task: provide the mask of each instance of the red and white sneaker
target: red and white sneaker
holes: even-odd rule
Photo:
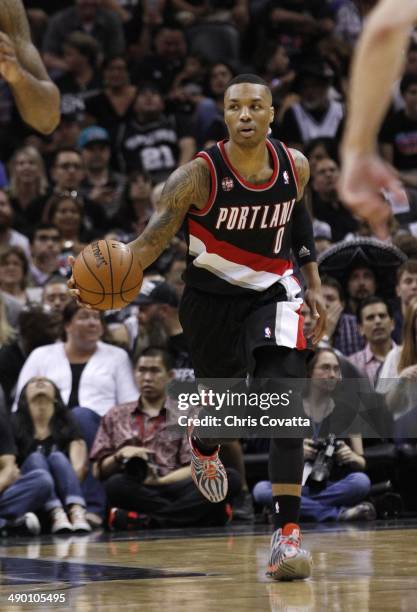
[[[311,574],[312,562],[312,558],[309,552],[301,548],[301,537],[299,525],[288,523],[281,529],[276,530],[273,535],[271,541],[271,553],[267,573],[272,579],[285,581],[308,578]]]
[[[228,487],[227,475],[224,467],[218,456],[218,450],[210,456],[203,455],[195,448],[190,439],[190,444],[192,452],[191,467],[191,474],[195,484],[199,490],[210,502],[215,503],[223,501],[227,495]]]

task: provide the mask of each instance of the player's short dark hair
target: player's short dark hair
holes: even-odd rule
[[[249,73],[245,74],[240,74],[232,78],[227,85],[226,90],[233,85],[245,83],[262,85],[263,86],[270,90],[269,86],[265,80],[257,75]]]
[[[376,296],[370,296],[360,301],[357,312],[357,319],[360,324],[364,323],[363,322],[362,317],[363,310],[368,306],[375,304],[385,304],[389,318],[393,320],[393,312],[391,307],[389,303],[384,299],[380,297]]]
[[[161,347],[155,346],[149,346],[141,351],[138,356],[136,360],[136,366],[141,358],[144,357],[160,357],[161,360],[166,370],[169,371],[174,368],[174,364],[172,356],[167,350]]]

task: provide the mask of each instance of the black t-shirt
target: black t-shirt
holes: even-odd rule
[[[314,217],[329,224],[332,230],[332,236],[335,243],[343,239],[345,235],[351,232],[356,232],[358,227],[358,223],[347,209],[338,201],[334,207],[331,203],[323,201],[315,191],[312,195],[313,213]]]
[[[75,364],[72,363],[70,364],[72,376],[72,384],[70,397],[68,401],[68,408],[72,408],[78,406],[79,406],[79,385],[81,376],[84,369],[87,363]]]
[[[407,117],[404,110],[400,110],[388,116],[383,124],[380,135],[380,141],[383,143],[393,145],[393,165],[399,170],[407,171],[408,170],[417,170],[417,121]]]
[[[16,455],[16,449],[13,437],[11,425],[7,414],[2,410],[0,410],[0,457],[4,455]]]

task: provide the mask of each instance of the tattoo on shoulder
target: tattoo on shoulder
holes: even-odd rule
[[[290,148],[290,152],[293,158],[297,171],[299,181],[300,191],[297,197],[300,199],[309,180],[310,176],[310,170],[309,163],[307,159],[299,150]]]
[[[201,209],[205,204],[209,196],[210,190],[210,174],[206,163],[201,159],[196,159],[180,167],[169,177],[162,193],[162,197],[167,206],[187,211],[193,205]]]

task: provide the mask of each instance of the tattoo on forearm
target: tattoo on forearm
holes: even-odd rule
[[[163,190],[157,212],[153,214],[148,225],[144,231],[133,243],[136,249],[141,252],[146,266],[156,259],[179,229],[190,206],[194,205],[200,208],[204,205],[208,198],[210,190],[210,177],[208,168],[203,160],[193,160],[193,161],[177,169],[168,179]]]

